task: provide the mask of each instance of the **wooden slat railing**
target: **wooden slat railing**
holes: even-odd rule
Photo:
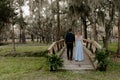
[[[97,49],[101,49],[102,48],[100,44],[99,44],[95,41],[88,39],[83,39],[83,41],[88,49],[89,49],[94,53],[95,53]]]
[[[48,54],[50,55],[51,54],[55,54],[60,51],[64,49],[65,47],[64,39],[62,39],[58,41],[52,43],[48,49]]]
[[[53,54],[52,53],[54,54],[59,51],[65,47],[64,39],[62,39],[58,41],[52,43],[48,49],[49,54]],[[87,48],[89,49],[94,53],[95,53],[97,49],[101,49],[102,48],[101,45],[100,45],[95,41],[88,39],[83,39],[83,41]]]
[[[95,69],[97,68],[97,63],[98,62],[94,61],[95,54],[97,49],[101,49],[102,48],[100,44],[99,44],[95,41],[88,39],[83,39],[83,41],[86,47],[84,47],[84,50],[85,52],[88,56],[92,64]],[[94,54],[93,55],[93,53],[94,53]]]
[[[94,62],[94,57],[95,55],[93,53],[95,53],[97,49],[101,49],[102,48],[100,44],[98,44],[97,42],[89,39],[83,39],[84,45],[86,45],[84,46],[84,51],[85,51],[85,53],[87,54],[91,62],[92,62],[92,64],[96,70],[96,63]],[[61,53],[63,53],[64,50],[65,50],[65,42],[64,42],[64,39],[61,39],[61,40],[54,42],[50,45],[50,47],[48,48],[48,55],[55,54],[58,53],[60,51],[60,55],[58,54],[58,55],[61,56]],[[87,46],[85,47],[85,46]],[[86,48],[87,47],[87,48]]]

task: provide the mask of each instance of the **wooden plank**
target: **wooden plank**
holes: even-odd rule
[[[93,55],[93,53],[85,47],[84,46],[84,50],[87,55],[88,56],[90,60],[92,65],[93,65],[94,69],[98,68],[97,67],[97,63],[94,61],[95,55]]]
[[[80,62],[77,62],[74,60],[71,61],[67,60],[67,53],[66,48],[62,56],[61,57],[63,58],[64,62],[64,67],[61,69],[68,70],[95,70],[92,64],[91,65],[91,61],[90,61],[88,56],[84,53],[84,60]],[[74,55],[76,54],[74,53],[73,53]],[[85,51],[84,50],[84,52],[85,52]]]

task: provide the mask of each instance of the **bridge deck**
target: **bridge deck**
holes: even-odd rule
[[[84,49],[84,61],[78,62],[77,62],[74,60],[71,61],[67,60],[67,50],[65,48],[65,51],[63,53],[61,57],[63,58],[64,62],[64,67],[61,69],[70,70],[94,70],[94,68],[91,61],[90,60],[87,54],[87,52],[86,54]],[[74,54],[73,52],[73,56],[74,58]]]

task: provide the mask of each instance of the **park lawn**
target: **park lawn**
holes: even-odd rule
[[[118,43],[116,42],[112,43],[109,43],[108,48],[109,50],[113,52],[117,52]]]
[[[0,80],[120,80],[119,75],[120,77],[120,62],[111,62],[109,66],[108,65],[108,69],[107,72],[91,71],[62,71],[50,72],[47,66],[46,58],[42,57],[1,57],[0,60]]]
[[[36,50],[36,52],[40,51],[44,51],[47,50],[48,47],[46,46],[18,46],[17,48],[16,46],[16,51],[21,53],[26,52],[35,52]]]
[[[112,59],[109,66],[108,67],[107,71],[106,72],[92,71],[62,71],[50,72],[47,64],[46,59],[45,57],[0,57],[0,80],[120,80],[119,75],[120,77],[120,60]],[[39,47],[37,46],[39,48],[36,48],[32,46],[18,46],[18,51],[24,52],[28,51],[28,52],[40,50],[40,51],[42,50],[46,50],[48,47],[49,46],[44,47],[44,49],[40,46]],[[114,52],[116,51],[117,47],[115,43],[109,45],[110,47],[109,46],[110,51],[112,48]],[[11,49],[9,46],[4,46],[6,47]]]
[[[109,42],[108,46],[108,50],[113,52],[117,52],[118,43],[116,42],[110,42],[112,43]],[[103,43],[102,42],[98,43],[103,47]]]
[[[23,75],[37,71],[39,71],[42,67],[43,69],[43,67],[46,63],[46,59],[43,57],[1,57],[0,60],[0,80],[23,80],[22,77]],[[29,76],[28,77],[29,79]]]
[[[47,52],[48,46],[40,46],[30,45],[32,46],[28,45],[24,45],[26,46],[22,45],[22,46],[20,45],[18,46],[16,46],[16,54],[20,56],[24,56],[37,54],[37,55],[41,53]],[[4,56],[8,55],[13,54],[13,51],[12,46],[0,46],[0,56]]]

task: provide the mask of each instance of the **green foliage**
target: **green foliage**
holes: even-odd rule
[[[5,32],[4,33],[6,32],[2,30],[6,29],[9,30],[7,29],[11,27],[8,27],[7,26],[4,24],[12,22],[14,16],[16,16],[16,13],[15,13],[13,8],[11,6],[10,0],[0,0],[0,33],[1,33]],[[10,20],[11,18],[11,22]]]
[[[76,12],[78,16],[80,13],[80,16],[85,17],[87,16],[88,17],[90,12],[90,8],[89,5],[88,5],[84,2],[85,3],[81,2],[80,3],[76,5],[77,4],[72,4],[72,2],[70,6],[69,4],[69,10],[72,14],[76,14]],[[78,1],[75,2],[78,3]]]
[[[97,50],[95,57],[95,60],[99,61],[98,62],[98,69],[101,71],[106,71],[107,66],[109,62],[109,55],[108,51],[104,50],[106,49],[100,49],[102,50]]]
[[[6,22],[5,23],[9,22],[9,19],[13,17],[15,15],[14,10],[15,9],[11,8],[10,1],[6,0],[0,0],[0,22],[4,22],[2,23]]]
[[[58,69],[58,68],[63,66],[63,62],[62,58],[59,57],[55,54],[53,54],[48,57],[48,62],[50,69],[50,71],[54,71]]]
[[[102,61],[109,56],[108,55],[107,53],[106,55],[106,51],[102,49],[103,50],[97,50],[95,57],[96,61],[97,59],[99,64],[100,61]]]

